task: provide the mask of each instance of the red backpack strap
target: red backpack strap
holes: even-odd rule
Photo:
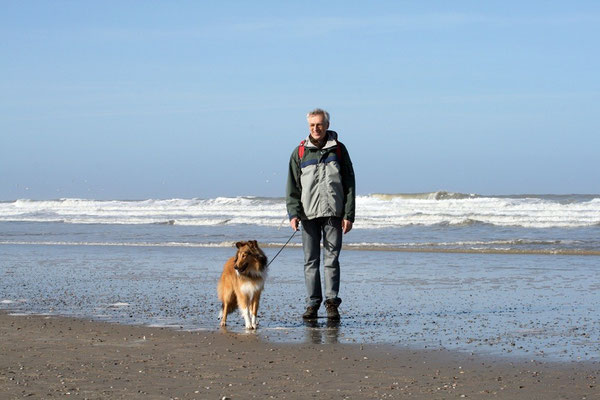
[[[305,140],[302,140],[298,148],[298,156],[301,161],[305,152]],[[336,140],[336,155],[338,159],[338,162],[342,163],[342,152],[340,144],[341,143]]]
[[[305,151],[305,140],[302,140],[298,148],[298,155],[300,160],[302,159]]]

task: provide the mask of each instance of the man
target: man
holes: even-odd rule
[[[293,152],[290,159],[286,193],[286,203],[292,229],[296,232],[302,222],[302,236],[305,264],[304,270],[307,293],[307,308],[302,317],[306,320],[317,319],[319,306],[323,300],[320,275],[320,243],[323,238],[324,261],[325,303],[328,319],[336,321],[340,319],[338,310],[341,300],[338,296],[340,281],[340,267],[338,259],[342,245],[342,234],[348,233],[352,228],[355,215],[355,178],[352,164],[346,147],[337,140],[337,132],[328,130],[330,122],[329,113],[321,109],[315,109],[307,114],[310,135]]]

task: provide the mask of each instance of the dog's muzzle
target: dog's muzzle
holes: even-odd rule
[[[241,266],[237,264],[234,264],[234,269],[241,273],[243,273],[246,269],[248,267],[248,263],[246,263],[242,265]]]

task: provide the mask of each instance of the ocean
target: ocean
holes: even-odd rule
[[[600,195],[513,195],[491,196],[443,192],[413,194],[375,194],[358,196],[355,227],[345,238],[342,255],[341,324],[333,326],[322,317],[314,326],[306,326],[299,317],[304,308],[304,285],[300,234],[296,235],[269,268],[269,278],[261,305],[259,335],[271,341],[358,342],[485,352],[514,357],[535,357],[547,359],[596,360],[600,357],[600,320],[597,308],[600,302]],[[218,330],[216,285],[223,263],[234,254],[235,241],[256,239],[271,259],[293,234],[287,222],[284,198],[244,197],[201,199],[94,200],[84,199],[0,201],[0,307],[11,312],[75,316],[108,321],[194,330]],[[231,316],[229,330],[246,335],[241,319]]]

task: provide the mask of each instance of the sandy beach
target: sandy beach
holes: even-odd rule
[[[264,342],[257,335],[210,331],[183,332],[170,329],[107,323],[63,317],[33,316],[14,316],[0,313],[0,399],[31,398],[54,398],[68,396],[85,399],[143,398],[160,399],[245,399],[254,398],[303,399],[307,398],[356,399],[414,398],[433,399],[462,398],[545,399],[592,399],[600,397],[598,382],[600,366],[597,362],[544,362],[475,355],[444,350],[411,350],[388,346],[344,344],[277,344]]]

